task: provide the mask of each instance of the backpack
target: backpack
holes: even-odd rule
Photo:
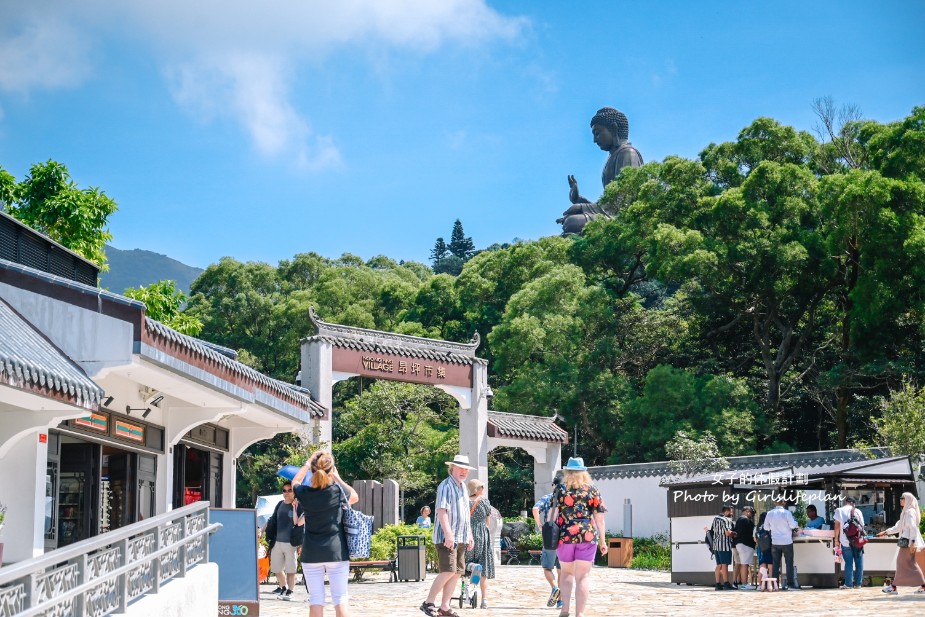
[[[762,552],[770,551],[772,547],[772,540],[770,532],[762,527],[757,527],[756,537],[758,546]]]
[[[852,548],[862,548],[868,541],[863,532],[863,528],[857,523],[854,515],[855,513],[855,509],[852,505],[851,513],[849,521],[845,525],[844,532],[849,544]]]
[[[714,557],[713,543],[714,539],[714,534],[712,527],[706,531],[704,541],[710,553],[710,558],[713,559]]]

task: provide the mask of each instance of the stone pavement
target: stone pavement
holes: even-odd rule
[[[591,573],[592,588],[587,617],[602,617],[606,615],[636,615],[675,617],[722,615],[730,617],[785,615],[792,617],[818,617],[827,615],[877,617],[887,615],[922,617],[925,613],[925,595],[914,595],[909,588],[901,589],[898,596],[883,594],[878,587],[868,587],[858,591],[826,589],[770,593],[743,591],[716,592],[711,588],[671,584],[668,573],[596,567]],[[489,582],[488,610],[460,609],[457,602],[452,608],[463,617],[558,617],[558,610],[544,606],[549,591],[539,566],[498,566],[496,579]],[[349,584],[351,617],[424,617],[418,608],[425,598],[434,575],[429,572],[424,582],[388,583],[388,574],[367,574],[365,582]],[[305,587],[298,589],[290,602],[274,599],[270,592],[276,585],[262,585],[260,615],[267,617],[308,617]],[[325,615],[334,615],[333,606],[325,607]]]

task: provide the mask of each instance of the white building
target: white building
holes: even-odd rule
[[[96,266],[0,212],[0,502],[9,507],[3,532],[3,563],[15,562],[141,520],[196,500],[207,500],[215,507],[235,507],[235,459],[251,444],[279,433],[301,429],[326,413],[307,390],[272,379],[237,361],[234,351],[179,333],[146,316],[143,304],[96,287]]]

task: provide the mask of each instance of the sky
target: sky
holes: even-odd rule
[[[766,116],[808,132],[816,125],[812,101],[823,96],[859,107],[864,117],[884,122],[897,121],[925,102],[925,1],[663,1],[659,2],[519,0],[195,0],[84,0],[80,2],[0,0],[0,166],[22,181],[33,164],[53,159],[67,166],[79,187],[100,187],[120,205],[109,222],[115,248],[153,250],[203,268],[225,256],[273,264],[309,250],[334,259],[344,253],[427,262],[436,237],[448,238],[457,217],[477,247],[559,234],[555,220],[569,206],[567,176],[574,173],[585,196],[595,200],[602,191],[600,176],[606,155],[592,143],[589,121],[599,107],[614,106],[629,116],[631,141],[648,161],[676,155],[693,158],[709,143],[731,140],[756,117]]]

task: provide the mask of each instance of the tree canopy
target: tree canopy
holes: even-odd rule
[[[98,188],[80,189],[71,178],[67,167],[50,159],[45,163],[34,164],[26,178],[17,184],[12,176],[0,167],[0,202],[10,215],[98,265],[104,272],[107,268],[104,246],[112,237],[107,227],[109,217],[117,210],[117,203]]]

